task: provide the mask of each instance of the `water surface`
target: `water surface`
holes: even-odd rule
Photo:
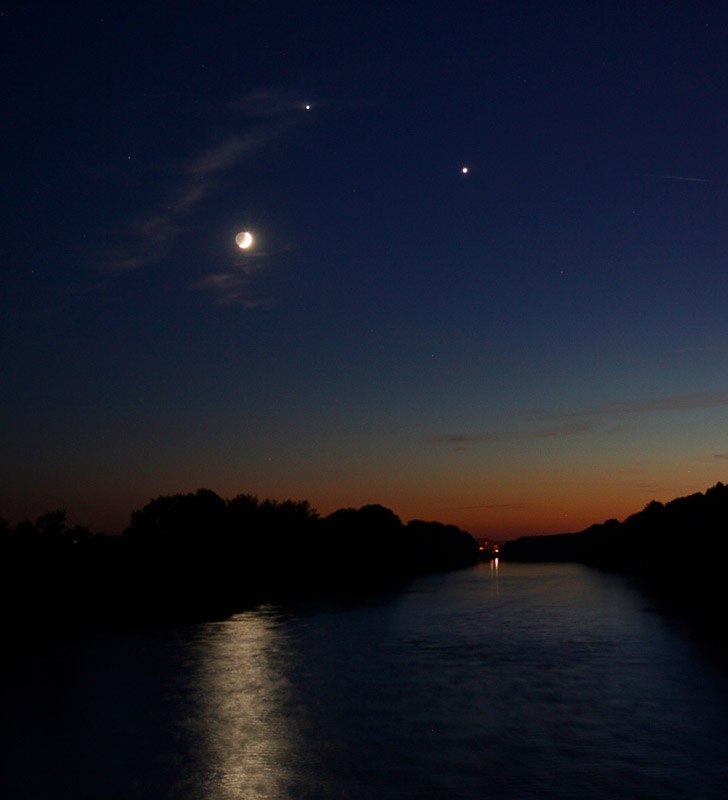
[[[724,679],[680,627],[648,610],[646,601],[617,578],[576,565],[488,565],[416,580],[405,592],[345,605],[319,603],[297,608],[264,607],[218,622],[132,632],[69,645],[30,659],[23,674],[13,676],[3,690],[3,796],[19,798],[234,800],[410,800],[430,798],[556,799],[583,798],[725,799],[728,781],[728,696]]]

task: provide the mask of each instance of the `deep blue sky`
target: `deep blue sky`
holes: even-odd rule
[[[575,529],[723,481],[728,473],[728,314],[727,233],[728,9],[720,2],[257,2],[99,4],[8,2],[0,10],[3,64],[1,340],[0,514],[14,522],[57,507],[67,507],[71,521],[116,533],[151,496],[206,487],[229,497],[241,492],[310,501],[321,512],[378,501],[407,518],[440,519],[492,538]],[[233,240],[242,229],[256,237],[252,248],[242,253]]]

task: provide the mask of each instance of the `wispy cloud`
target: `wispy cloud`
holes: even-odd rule
[[[591,417],[645,413],[664,411],[683,410],[718,407],[728,405],[728,390],[718,392],[699,392],[679,395],[634,399],[617,400],[612,402],[591,408],[572,410],[559,410],[539,409],[523,413],[543,420],[582,417]]]
[[[181,166],[176,184],[170,189],[164,204],[147,210],[145,214],[137,219],[126,234],[124,243],[108,249],[106,259],[101,263],[106,269],[117,272],[137,269],[159,261],[166,257],[182,234],[194,227],[190,219],[194,211],[217,187],[222,174],[241,162],[245,156],[259,149],[270,139],[274,132],[257,132],[240,135],[233,135],[191,158]]]
[[[548,427],[544,427],[533,430],[523,430],[507,429],[502,431],[471,434],[455,433],[436,434],[432,437],[432,441],[442,443],[448,443],[456,445],[513,440],[526,440],[533,439],[554,438],[590,432],[596,427],[592,421],[586,420],[584,421],[572,422]]]
[[[288,117],[293,113],[312,108],[320,108],[324,103],[319,99],[313,101],[308,97],[304,99],[301,95],[283,87],[261,87],[246,94],[232,104],[231,108],[234,113],[239,113],[248,118],[269,120],[278,117]]]
[[[240,265],[233,265],[229,271],[208,274],[194,284],[194,288],[210,291],[214,294],[217,302],[222,305],[240,305],[247,309],[262,308],[272,304],[272,300],[261,288],[255,279],[256,274],[262,270],[264,265],[260,262],[250,264]]]
[[[517,503],[500,503],[492,504],[470,505],[457,507],[457,510],[474,510],[478,509],[497,510],[502,510],[521,509],[531,504],[523,502],[519,502]]]
[[[694,353],[719,353],[728,352],[728,345],[705,345],[703,346],[694,346],[679,348],[675,351],[679,354]]]
[[[529,423],[540,423],[536,428],[504,426],[504,430],[472,433],[457,432],[437,434],[430,438],[433,442],[457,445],[456,449],[462,449],[463,445],[492,442],[553,438],[577,435],[602,430],[600,418],[611,417],[621,417],[667,411],[681,411],[728,406],[728,391],[715,392],[703,392],[659,397],[619,400],[590,408],[574,409],[533,409],[510,415],[509,419],[518,418]],[[718,455],[714,458],[728,458]]]
[[[697,177],[685,176],[669,175],[659,174],[659,175],[654,176],[664,180],[681,181],[704,183],[711,183],[714,182],[710,179],[701,178]]]
[[[297,96],[285,91],[265,89],[253,92],[240,99],[235,106],[239,126],[245,127],[244,131],[230,134],[218,140],[202,151],[191,154],[173,170],[177,178],[172,180],[164,201],[158,205],[147,209],[125,233],[123,243],[104,247],[104,256],[96,262],[109,271],[122,272],[138,269],[159,261],[167,256],[182,234],[194,228],[193,214],[203,202],[219,188],[226,174],[273,141],[279,138],[301,122],[303,105]]]

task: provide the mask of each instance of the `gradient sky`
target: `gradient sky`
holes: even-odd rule
[[[0,7],[3,72],[2,175],[0,514],[13,522],[64,506],[71,522],[118,533],[152,496],[207,487],[228,498],[242,492],[280,499],[308,499],[320,512],[380,502],[404,519],[437,519],[493,539],[576,530],[728,479],[728,48],[728,10],[724,3],[680,2],[310,2],[44,3],[25,0]],[[243,253],[233,239],[240,230],[252,231],[255,246]]]

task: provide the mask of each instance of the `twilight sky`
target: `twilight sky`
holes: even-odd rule
[[[439,519],[493,539],[579,529],[728,479],[728,47],[728,9],[722,2],[465,1],[380,3],[312,1],[65,3],[10,0],[1,7],[3,212],[0,284],[0,514],[12,522],[67,507],[70,522],[118,533],[152,496],[205,487],[229,498],[239,493],[308,500],[321,512],[379,502],[403,518]],[[234,235],[246,229],[256,238],[248,251],[237,248]]]

